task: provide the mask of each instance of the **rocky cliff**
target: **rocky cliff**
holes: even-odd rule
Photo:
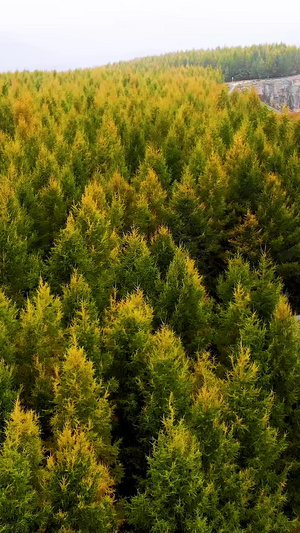
[[[278,111],[282,110],[283,106],[287,105],[291,111],[300,112],[300,75],[282,78],[264,79],[248,80],[229,83],[230,92],[236,89],[248,89],[253,86],[257,91],[262,101]]]

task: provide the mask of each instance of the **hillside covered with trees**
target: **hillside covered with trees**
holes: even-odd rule
[[[0,533],[117,533],[294,533],[300,506],[300,336],[295,314],[300,311],[300,120],[287,112],[276,114],[261,103],[255,91],[229,93],[223,79],[239,71],[245,57],[253,68],[254,48],[199,52],[200,61],[191,62],[194,52],[63,73],[38,71],[0,75]],[[258,62],[275,66],[278,55],[287,60],[280,75],[300,64],[300,49],[273,46],[257,47]]]
[[[259,78],[275,78],[300,74],[300,48],[293,46],[288,46],[282,43],[281,44],[263,45],[254,45],[250,47],[230,47],[202,50],[193,50],[175,53],[163,54],[165,55],[144,58],[140,60],[135,60],[132,62],[142,68],[156,67],[159,65],[164,68],[184,66],[199,66],[210,67],[221,70],[224,76],[225,81],[254,79]]]

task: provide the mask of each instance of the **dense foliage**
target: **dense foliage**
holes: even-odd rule
[[[229,94],[219,70],[196,65],[181,66],[188,54],[80,71],[0,74],[0,531],[4,533],[100,533],[122,531],[157,533],[285,533],[294,531],[300,503],[298,480],[300,465],[300,338],[295,313],[300,310],[300,121],[286,112],[280,115],[263,106],[255,92]],[[277,53],[299,63],[300,51],[279,46],[257,48],[258,59],[274,68]],[[210,51],[225,68],[227,59],[238,73],[240,50]],[[242,52],[253,67],[254,48]]]
[[[182,52],[164,54],[158,57],[149,57],[134,61],[140,68],[159,65],[163,68],[185,66],[200,66],[217,68],[221,70],[224,76],[225,81],[292,76],[300,73],[300,49],[295,46],[288,46],[282,43],[273,45],[254,45],[250,47],[230,47],[202,50],[194,50]]]

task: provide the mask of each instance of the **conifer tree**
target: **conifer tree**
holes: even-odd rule
[[[300,393],[299,384],[300,368],[299,345],[300,340],[299,335],[299,328],[297,323],[286,298],[282,296],[277,305],[266,333],[266,341],[269,360],[269,369],[268,376],[270,387],[275,393],[273,413],[271,419],[273,425],[278,428],[281,434],[285,434],[288,445],[283,458],[284,463],[289,465],[290,469],[288,483],[289,501],[291,506],[295,509],[299,506],[299,495],[297,483],[299,472],[300,458],[298,448],[298,444],[300,435],[299,426],[300,417],[299,404]]]
[[[236,225],[230,233],[230,237],[229,241],[233,249],[234,253],[238,253],[252,264],[257,264],[260,258],[263,247],[263,242],[262,231],[260,227],[256,216],[249,211],[248,212],[241,221],[241,223]]]
[[[136,172],[140,163],[144,159],[145,153],[145,138],[143,130],[141,128],[141,119],[137,124],[133,124],[128,133],[129,140],[128,138],[126,145],[127,150],[126,151],[126,165],[129,171],[130,175],[134,175]]]
[[[180,142],[176,133],[175,128],[172,128],[168,133],[165,143],[163,153],[167,164],[168,170],[171,176],[171,184],[175,181],[180,181],[182,170],[182,154]]]
[[[100,171],[108,177],[113,175],[116,171],[121,173],[123,176],[127,176],[128,172],[126,164],[125,150],[120,137],[117,126],[113,119],[108,115],[104,115],[102,123],[97,134],[96,161]]]
[[[93,298],[91,289],[82,275],[75,270],[71,278],[70,283],[63,288],[62,306],[64,318],[66,324],[71,338],[71,342],[75,342],[84,349],[88,359],[94,363],[96,375],[100,378],[106,368],[101,352],[101,332],[98,317],[98,312],[96,304]]]
[[[5,431],[5,440],[0,455],[0,525],[1,531],[9,533],[32,533],[39,530],[42,520],[42,513],[40,508],[39,493],[40,465],[43,456],[40,436],[36,418],[32,411],[24,412],[17,401]]]
[[[87,182],[88,178],[91,174],[91,154],[88,148],[86,140],[84,135],[78,130],[77,130],[72,147],[71,166],[75,179],[76,186],[82,191]]]
[[[253,531],[268,531],[272,528],[277,531],[292,531],[294,525],[282,511],[287,498],[283,491],[286,484],[286,472],[284,468],[277,468],[278,463],[286,447],[285,438],[279,437],[276,429],[270,425],[270,421],[274,399],[272,394],[262,396],[259,386],[259,370],[256,364],[251,362],[249,352],[241,348],[240,353],[228,377],[225,390],[225,397],[229,407],[225,421],[233,423],[233,433],[240,445],[237,461],[240,468],[248,469],[250,475],[251,493],[248,504],[241,514],[241,524],[251,523]]]
[[[134,222],[135,189],[123,178],[119,172],[115,172],[109,181],[105,180],[104,185],[108,202],[111,206],[111,210],[112,212],[113,204],[119,207],[119,216],[120,220],[117,224],[125,231],[129,231]],[[111,218],[113,221],[114,219],[111,212]],[[122,215],[120,217],[120,210]]]
[[[31,219],[21,207],[15,195],[12,185],[4,182],[1,187],[1,202],[0,206],[1,210],[0,217],[0,284],[8,296],[12,296],[18,303],[22,303],[26,292],[34,288],[37,284],[40,271],[40,260],[37,250],[33,251],[32,246],[34,241],[34,237]]]
[[[198,185],[190,173],[189,168],[187,168],[181,181],[175,186],[172,197],[170,201],[170,208],[168,216],[168,222],[176,243],[183,244],[191,256],[196,262],[197,267],[201,273],[205,274],[210,277],[215,274],[220,255],[220,242],[222,235],[222,221],[225,217],[224,212],[224,197],[222,197],[224,186],[219,183],[220,187],[215,184],[207,183],[207,174],[205,174]],[[213,202],[210,197],[216,188],[217,199]],[[210,190],[210,196],[207,193],[207,189]],[[221,211],[220,218],[217,217]]]
[[[274,174],[266,176],[264,189],[261,197],[261,201],[257,211],[257,217],[262,230],[263,239],[276,266],[276,271],[282,278],[289,293],[293,298],[296,305],[298,305],[297,291],[295,291],[295,284],[298,279],[298,267],[299,253],[298,246],[300,231],[300,225],[299,214],[295,205],[290,203],[289,197],[282,185],[280,177]]]
[[[152,234],[163,221],[165,209],[164,208],[164,203],[166,199],[166,194],[154,170],[150,169],[145,176],[137,176],[133,182],[137,191],[136,200],[135,217],[135,226],[148,237]]]
[[[112,298],[110,309],[107,311],[103,330],[103,345],[104,357],[111,361],[109,370],[109,374],[116,379],[119,387],[118,400],[118,405],[123,407],[128,413],[135,412],[136,406],[136,395],[137,389],[136,378],[144,367],[144,352],[151,338],[151,334],[153,314],[153,309],[145,302],[142,291],[137,292],[127,296],[127,298],[118,302]]]
[[[113,269],[111,268],[116,260],[118,240],[110,225],[106,210],[106,204],[104,191],[100,185],[94,183],[87,187],[83,196],[80,208],[74,208],[74,212],[70,213],[65,227],[60,233],[52,254],[49,265],[50,282],[53,289],[61,293],[61,285],[69,282],[74,269],[84,276],[87,282],[92,288],[98,306],[101,312],[108,302],[110,286],[112,282]]]
[[[249,263],[245,261],[239,255],[229,260],[228,264],[228,268],[224,276],[220,277],[217,288],[219,296],[225,305],[229,303],[236,288],[240,284],[243,289],[249,292],[249,306],[251,311],[257,313],[258,318],[265,322],[269,321],[275,309],[280,297],[282,289],[282,285],[279,279],[276,279],[274,266],[266,256],[262,255],[257,268],[252,270]]]
[[[293,531],[294,522],[289,520],[283,510],[286,500],[285,488],[287,471],[279,464],[286,446],[284,439],[270,423],[274,397],[270,394],[261,394],[260,379],[258,366],[250,360],[250,352],[241,348],[232,359],[232,367],[224,380],[216,376],[216,368],[207,356],[199,358],[194,376],[196,388],[195,402],[192,411],[192,425],[199,440],[202,454],[202,462],[208,483],[213,483],[216,489],[213,496],[216,509],[213,515],[213,531],[261,531]]]
[[[182,180],[176,184],[170,203],[171,210],[170,219],[170,226],[176,242],[180,242],[185,244],[192,257],[196,258],[200,260],[200,254],[203,247],[205,236],[208,226],[208,222],[204,204],[198,200],[196,189],[196,182],[189,172],[185,172]]]
[[[54,241],[58,234],[60,229],[65,222],[66,218],[67,210],[66,202],[64,198],[61,186],[58,180],[50,177],[49,183],[40,189],[37,196],[34,211],[34,215],[35,223],[34,228],[37,234],[36,241],[36,246],[45,252],[49,252],[54,243]]]
[[[201,455],[198,442],[188,429],[182,419],[179,423],[175,422],[171,411],[171,416],[164,421],[164,429],[160,433],[157,441],[154,445],[152,456],[148,458],[148,471],[144,490],[131,499],[129,514],[129,523],[134,527],[134,531],[139,531],[152,533],[167,532],[174,533],[178,531],[200,532],[207,533],[213,531],[207,520],[207,516],[210,511],[210,495],[214,490],[212,486],[205,486],[205,480],[201,465]]]
[[[52,295],[47,284],[41,280],[37,293],[32,299],[27,301],[27,307],[21,312],[20,323],[20,330],[17,341],[17,372],[18,382],[22,389],[22,396],[29,406],[33,406],[39,414],[43,430],[47,432],[49,420],[52,411],[53,389],[52,383],[55,369],[63,355],[65,344],[64,333],[62,329],[62,314],[61,301]]]
[[[169,324],[180,337],[184,345],[191,354],[198,350],[205,349],[209,342],[211,337],[211,304],[207,296],[200,277],[194,265],[194,263],[183,250],[178,249],[169,267],[161,294],[155,307],[157,316],[163,323]]]
[[[72,429],[81,428],[88,436],[89,440],[93,445],[97,456],[101,462],[108,464],[116,462],[117,449],[111,443],[111,425],[112,411],[103,384],[96,381],[92,362],[87,360],[83,349],[75,345],[69,349],[62,365],[62,368],[57,377],[54,384],[55,394],[54,400],[55,406],[55,415],[52,421],[52,425],[56,434],[62,431],[66,424]]]
[[[62,304],[63,318],[66,324],[70,325],[76,314],[81,308],[83,302],[87,303],[90,313],[92,313],[94,319],[97,315],[97,312],[95,304],[92,296],[92,292],[90,287],[86,281],[83,275],[76,270],[74,270],[70,280],[69,284],[64,286],[63,289]]]
[[[119,296],[123,298],[138,288],[142,289],[144,294],[151,299],[156,297],[156,285],[159,275],[158,270],[152,257],[149,249],[144,238],[135,229],[128,235],[124,236],[122,252],[119,264],[116,269],[117,288]]]
[[[153,337],[146,352],[146,359],[145,357],[146,368],[144,372],[145,376],[139,378],[140,387],[142,392],[144,405],[140,422],[140,430],[142,439],[149,445],[151,438],[156,438],[160,429],[163,417],[168,415],[170,396],[171,395],[176,418],[188,417],[190,409],[190,399],[192,387],[189,364],[180,341],[168,327],[164,325]]]
[[[300,360],[299,353],[299,345],[300,341],[299,330],[297,323],[286,298],[287,297],[281,296],[275,310],[266,333],[266,339],[270,361],[269,373],[270,385],[275,394],[275,402],[279,411],[274,422],[276,426],[282,429],[288,425],[288,436],[289,441],[293,432],[299,433],[297,430],[298,424],[295,420],[293,424],[291,419],[298,411],[299,396],[300,392],[299,385]]]
[[[87,355],[88,359],[92,361],[95,367],[96,376],[101,377],[106,372],[109,361],[106,361],[102,353],[101,338],[101,330],[99,321],[97,317],[94,313],[94,308],[90,307],[89,303],[83,301],[79,310],[77,311],[69,330],[71,337],[80,347],[84,348],[85,352]]]
[[[246,208],[253,210],[257,207],[258,199],[263,187],[263,175],[256,157],[247,141],[247,136],[248,124],[243,124],[242,128],[235,134],[232,146],[227,153],[226,162],[226,171],[228,175],[228,183],[230,196],[237,212],[242,214]]]
[[[103,331],[103,351],[105,359],[112,361],[104,378],[110,379],[111,395],[112,401],[115,406],[116,424],[114,430],[114,435],[116,439],[122,438],[122,447],[120,451],[120,459],[125,468],[125,473],[122,487],[126,494],[130,494],[135,481],[133,473],[139,471],[144,460],[141,456],[141,451],[138,440],[138,423],[143,403],[143,399],[137,382],[145,372],[145,356],[148,346],[151,341],[151,334],[153,314],[153,309],[145,302],[142,291],[137,291],[121,301],[112,300],[110,309],[106,313]]]
[[[176,246],[172,237],[172,235],[166,226],[161,226],[157,231],[153,237],[151,242],[151,246],[150,250],[152,255],[159,270],[161,278],[165,279],[168,269],[174,257],[176,250]]]
[[[210,156],[200,180],[197,185],[197,194],[200,202],[201,202],[206,206],[207,214],[211,219],[210,222],[213,229],[219,233],[223,228],[224,222],[226,222],[228,218],[228,208],[227,204],[228,196],[228,177],[221,159],[214,151]],[[218,235],[214,235],[214,239],[218,239]]]
[[[192,152],[188,163],[191,174],[193,179],[197,182],[202,182],[202,175],[205,168],[206,162],[206,158],[202,143],[203,143],[202,138],[196,145]]]
[[[106,467],[98,462],[93,448],[84,432],[79,430],[74,431],[67,425],[58,436],[57,449],[53,455],[48,458],[44,481],[44,496],[47,513],[47,523],[46,530],[65,531],[80,531],[84,533],[113,533],[117,530],[116,521],[116,515],[114,507],[113,482]]]
[[[151,142],[146,146],[145,158],[143,162],[139,168],[139,175],[146,176],[148,171],[152,168],[158,177],[160,182],[164,189],[168,190],[170,183],[170,173],[167,166],[164,156],[159,149],[157,149]]]

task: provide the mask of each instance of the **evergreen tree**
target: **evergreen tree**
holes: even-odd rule
[[[5,439],[0,455],[0,525],[1,531],[9,533],[30,533],[37,532],[42,522],[42,512],[40,508],[39,492],[40,465],[43,456],[40,436],[36,418],[32,411],[23,411],[17,401],[6,428]]]
[[[146,176],[147,172],[152,168],[158,177],[160,182],[164,189],[168,189],[170,184],[170,175],[164,156],[159,149],[156,148],[153,144],[149,143],[146,148],[145,158],[139,169],[139,175]]]
[[[92,292],[90,287],[84,278],[83,274],[79,274],[77,270],[74,270],[70,280],[69,284],[64,286],[63,289],[62,303],[63,317],[67,325],[70,325],[72,321],[75,317],[77,312],[81,310],[82,303],[84,302],[88,304],[89,310],[93,314],[93,318],[97,317],[97,313],[94,301],[92,296]]]
[[[247,506],[241,516],[241,524],[251,523],[253,531],[268,531],[272,528],[277,531],[292,531],[295,525],[284,515],[283,508],[287,498],[283,490],[286,484],[286,470],[276,467],[286,447],[285,439],[278,436],[277,430],[271,426],[270,421],[274,399],[272,395],[262,395],[259,386],[259,373],[257,365],[251,362],[249,352],[242,349],[228,377],[225,392],[225,397],[228,403],[228,412],[225,419],[233,424],[233,433],[241,445],[237,459],[239,467],[249,469],[251,489],[251,495]]]
[[[255,215],[248,211],[246,215],[241,221],[241,223],[236,225],[230,234],[229,242],[231,243],[234,252],[238,253],[252,264],[257,264],[260,258],[263,247],[263,239],[257,218]]]
[[[41,266],[38,253],[34,252],[32,248],[34,237],[32,229],[32,221],[21,207],[15,195],[12,185],[4,181],[1,187],[1,192],[0,239],[0,285],[5,289],[8,296],[12,296],[21,304],[26,293],[37,285]]]
[[[116,379],[119,387],[117,406],[122,406],[130,414],[131,412],[135,413],[137,386],[136,379],[139,374],[144,368],[144,353],[150,340],[152,326],[153,312],[152,308],[145,302],[142,291],[138,291],[119,302],[115,300],[111,300],[111,306],[106,315],[103,331],[103,347],[104,355],[110,362],[109,375]]]
[[[93,362],[97,376],[100,377],[106,372],[109,361],[106,360],[102,353],[101,338],[101,330],[99,321],[94,314],[94,308],[90,307],[89,303],[83,301],[79,310],[77,311],[73,321],[69,329],[71,337],[78,345],[84,349],[89,359]]]
[[[135,229],[128,235],[124,236],[122,251],[119,264],[116,269],[117,288],[119,296],[123,298],[138,288],[139,288],[151,299],[156,297],[156,285],[159,275],[157,268],[144,238]]]
[[[161,226],[154,235],[152,239],[150,251],[155,260],[155,262],[159,270],[161,278],[165,279],[168,269],[174,257],[176,250],[176,246],[173,239],[171,234],[167,227]]]
[[[140,422],[140,430],[142,438],[148,447],[152,437],[156,438],[161,427],[163,417],[168,416],[170,396],[171,395],[176,418],[188,417],[190,409],[190,398],[192,387],[189,364],[180,341],[167,326],[165,326],[153,336],[146,354],[146,363],[145,376],[140,377],[139,379],[144,405]]]
[[[192,353],[198,350],[205,349],[210,341],[211,333],[211,304],[207,296],[200,277],[194,265],[194,263],[183,250],[178,249],[169,267],[161,294],[155,306],[157,316],[162,322],[170,325],[174,330],[180,336],[184,346]]]
[[[78,274],[82,274],[87,282],[93,290],[94,297],[101,312],[108,302],[110,285],[113,281],[111,272],[116,256],[118,240],[112,229],[107,217],[104,190],[97,184],[93,182],[86,190],[83,196],[80,208],[74,208],[74,212],[69,215],[65,228],[61,231],[53,251],[49,264],[49,273],[51,286],[56,292],[61,292],[61,285],[69,282],[74,269],[78,269]]]
[[[46,530],[53,531],[80,531],[84,533],[98,533],[99,531],[112,533],[116,531],[116,515],[114,507],[114,500],[112,487],[113,483],[105,466],[97,461],[93,448],[84,432],[78,430],[74,431],[67,425],[58,437],[56,453],[48,458],[44,481],[44,496],[47,512],[47,523]]]
[[[145,359],[148,345],[151,341],[151,334],[153,314],[153,309],[145,302],[142,291],[138,291],[119,302],[112,300],[111,307],[107,312],[103,330],[103,351],[105,359],[112,361],[105,377],[110,380],[110,386],[113,390],[111,394],[112,401],[115,405],[116,425],[114,431],[114,435],[116,439],[122,438],[122,447],[120,451],[120,459],[124,467],[125,473],[121,490],[130,495],[135,480],[132,473],[139,471],[144,460],[141,456],[141,451],[138,440],[138,419],[142,409],[143,401],[138,382],[145,370]]]
[[[195,433],[199,439],[202,453],[202,463],[206,473],[207,482],[214,483],[216,490],[214,497],[216,511],[213,515],[213,531],[273,531],[293,531],[295,524],[286,517],[283,510],[286,500],[285,488],[287,471],[279,463],[286,446],[284,438],[278,436],[278,432],[270,423],[274,399],[272,394],[262,394],[259,384],[259,370],[257,365],[250,360],[250,352],[241,348],[232,359],[232,367],[224,380],[216,377],[216,369],[207,356],[199,359],[194,379],[197,386],[192,421]]]
[[[115,221],[112,211],[113,206],[118,207],[118,221],[117,226],[121,227],[125,231],[129,231],[134,222],[135,198],[135,192],[133,187],[117,172],[115,172],[109,181],[105,180],[103,185],[104,185],[108,202],[111,206],[111,219]]]
[[[152,456],[148,458],[148,472],[144,490],[132,498],[129,510],[129,523],[134,527],[134,531],[139,531],[152,533],[165,532],[174,533],[178,531],[194,532],[198,531],[204,533],[213,532],[206,517],[210,512],[210,496],[213,491],[213,487],[205,486],[205,480],[201,465],[201,455],[198,442],[185,425],[183,420],[176,424],[171,412],[171,417],[164,420],[164,429],[160,433],[157,441],[154,445]]]
[[[139,231],[149,237],[157,228],[162,223],[164,216],[164,205],[166,198],[166,194],[154,170],[150,169],[145,176],[139,176],[133,181],[137,190],[135,214],[135,225]]]
[[[53,380],[55,369],[63,355],[65,343],[62,327],[62,314],[61,301],[51,294],[49,286],[41,280],[38,291],[32,300],[28,300],[26,308],[21,312],[20,321],[20,329],[17,341],[17,376],[24,400],[38,412],[43,429],[47,434],[49,421],[53,407]]]
[[[83,350],[74,344],[69,350],[62,365],[62,369],[55,381],[54,385],[55,393],[54,402],[56,406],[54,418],[52,420],[52,425],[56,434],[62,431],[67,424],[70,429],[74,430],[78,428],[82,430],[88,435],[89,441],[93,444],[96,455],[103,463],[108,464],[116,462],[117,449],[111,443],[111,425],[112,411],[103,384],[96,381],[92,362],[87,360]]]
[[[54,243],[54,241],[58,235],[60,229],[66,220],[67,209],[65,198],[64,200],[62,188],[58,180],[50,177],[49,183],[39,190],[34,208],[34,215],[35,223],[34,228],[37,234],[36,241],[36,246],[41,249],[45,253],[49,252]]]

